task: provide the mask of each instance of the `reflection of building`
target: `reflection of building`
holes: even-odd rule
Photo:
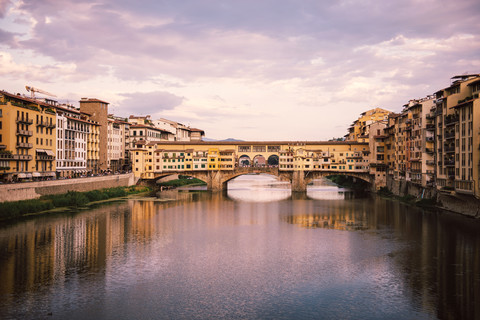
[[[296,224],[306,228],[320,228],[342,230],[362,230],[368,228],[365,211],[360,217],[353,212],[347,213],[341,212],[333,214],[315,214],[293,215],[287,217],[286,219],[287,223]]]

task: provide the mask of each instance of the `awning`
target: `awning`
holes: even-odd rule
[[[32,174],[30,173],[26,173],[26,178],[32,178]]]
[[[36,149],[36,152],[39,153],[45,153],[45,150],[43,149]]]
[[[24,173],[20,173],[16,176],[19,178],[26,178],[26,174]]]
[[[43,175],[41,173],[37,172],[33,172],[32,175],[34,177],[40,177]]]
[[[54,176],[56,176],[55,172],[49,172],[51,173],[47,173],[46,176],[56,177]]]
[[[47,153],[48,156],[55,156],[55,153],[51,150],[45,149],[47,150],[43,150]]]

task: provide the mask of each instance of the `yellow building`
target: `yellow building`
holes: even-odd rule
[[[346,141],[355,141],[364,143],[368,143],[369,135],[369,126],[374,123],[380,121],[388,121],[388,116],[391,112],[387,110],[380,108],[376,108],[363,112],[357,120],[355,120],[349,128],[349,133],[345,137]]]
[[[8,180],[41,179],[55,177],[56,163],[55,164],[56,144],[56,112],[53,104],[21,96],[12,94],[4,91],[0,91],[0,165],[2,178]]]

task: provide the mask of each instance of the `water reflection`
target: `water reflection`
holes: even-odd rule
[[[426,212],[384,199],[315,200],[303,197],[279,201],[238,201],[219,193],[174,191],[159,194],[159,198],[146,198],[114,204],[75,214],[36,218],[1,227],[0,235],[0,318],[48,318],[56,319],[109,318],[113,319],[144,318],[327,318],[479,319],[480,311],[477,304],[480,290],[480,221],[434,212]]]
[[[307,187],[307,196],[312,199],[338,200],[349,199],[353,199],[353,192],[347,189],[338,187],[336,184],[325,178],[320,178],[322,179],[317,179],[313,180],[312,184]]]
[[[231,180],[228,184],[227,196],[231,199],[239,201],[256,202],[260,202],[277,201],[287,199],[291,196],[291,188],[289,182],[278,181],[274,176],[263,174],[259,174],[257,175],[243,175]]]

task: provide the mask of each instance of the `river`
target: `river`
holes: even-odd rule
[[[201,190],[181,190],[164,192],[155,197],[147,197],[116,202],[77,212],[43,215],[0,226],[0,319],[480,319],[480,221],[444,212],[426,211],[394,201],[377,197],[358,198],[348,190],[341,189],[326,180],[315,181],[305,194],[291,194],[288,185],[263,175],[246,175],[233,180],[225,193],[212,193]]]

